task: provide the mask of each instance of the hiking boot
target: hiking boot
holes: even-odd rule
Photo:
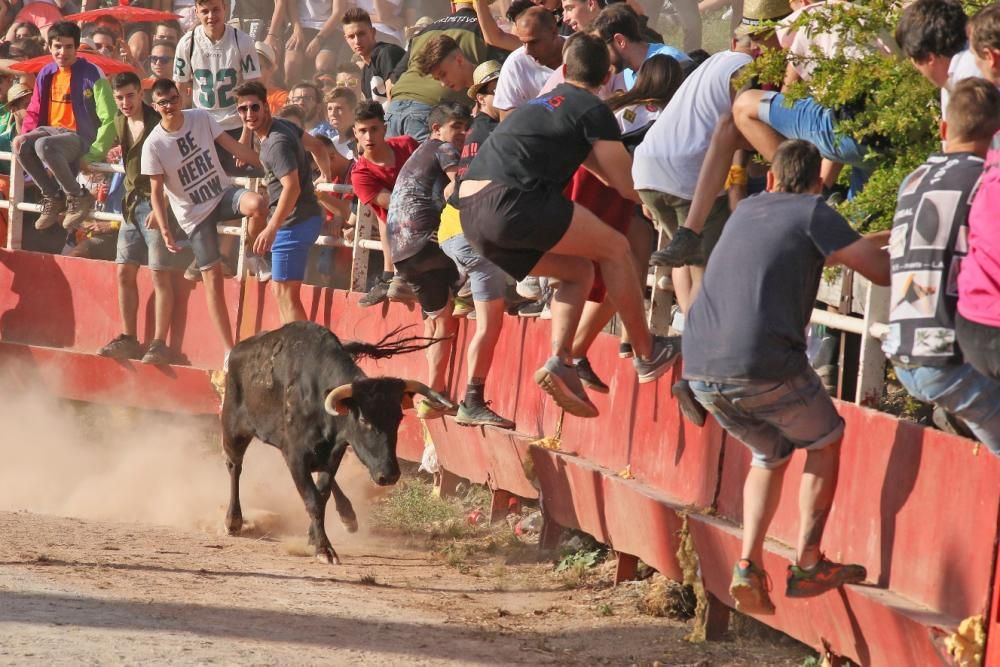
[[[470,297],[456,296],[454,302],[453,317],[459,318],[469,316],[470,314],[474,314],[474,303]]]
[[[587,359],[583,358],[576,362],[576,371],[579,378],[585,386],[599,393],[606,394],[610,391],[609,386],[600,379],[595,373]]]
[[[192,282],[198,282],[202,280],[201,272],[198,267],[197,260],[193,260],[185,270],[184,275],[185,279]]]
[[[642,359],[637,356],[632,361],[638,376],[638,380],[640,384],[654,381],[669,371],[681,353],[681,338],[677,336],[670,337],[658,336],[652,336],[652,353],[648,359]]]
[[[157,365],[169,365],[173,360],[173,353],[167,346],[163,340],[155,339],[150,343],[145,355],[141,359],[142,363]]]
[[[625,342],[620,342],[618,350],[618,354],[619,358],[624,359],[630,359],[634,357],[634,351],[631,343]]]
[[[427,399],[421,399],[416,406],[416,416],[420,419],[435,419],[440,418],[446,415],[451,415],[453,416],[457,414],[457,407],[449,409],[439,403],[431,401]]]
[[[68,230],[80,227],[85,220],[91,215],[96,199],[90,192],[85,190],[83,193],[77,196],[69,196],[66,200],[66,215],[62,224],[64,228]]]
[[[684,227],[680,227],[674,234],[670,243],[667,247],[652,254],[650,262],[653,266],[664,267],[681,267],[689,264],[703,261],[702,250],[702,235]]]
[[[490,400],[484,403],[469,405],[464,401],[459,403],[455,422],[461,425],[468,426],[492,426],[503,429],[512,429],[516,426],[514,422],[499,415],[489,408]]]
[[[788,570],[786,597],[801,598],[813,597],[847,584],[855,584],[864,582],[867,576],[867,571],[863,566],[852,564],[841,564],[829,561],[823,555],[819,562],[811,570],[806,570],[796,565],[789,565]]]
[[[539,300],[522,304],[522,305],[517,308],[517,314],[519,317],[534,318],[539,317],[541,313],[547,304],[544,300]]]
[[[67,209],[67,203],[65,198],[61,194],[54,197],[44,196],[41,203],[42,209],[41,213],[35,222],[35,229],[40,230],[47,229],[55,224]]]
[[[681,380],[675,382],[670,391],[677,401],[683,415],[690,422],[700,427],[704,425],[706,419],[707,413],[706,409],[697,400],[687,380]]]
[[[769,615],[775,613],[775,607],[769,596],[771,588],[771,583],[767,573],[748,560],[741,560],[735,565],[729,591],[735,602],[736,610],[746,614]],[[746,563],[746,567],[742,567],[742,563]]]
[[[359,300],[359,305],[363,307],[370,307],[380,304],[386,300],[389,288],[389,282],[379,278],[366,295]]]
[[[98,355],[104,357],[123,360],[137,360],[143,358],[143,352],[142,347],[139,342],[135,337],[121,334],[107,344],[98,351]]]
[[[247,268],[252,274],[254,274],[259,283],[264,283],[270,280],[272,275],[272,271],[270,262],[266,257],[250,253],[246,253],[244,260]]]
[[[393,277],[388,287],[387,294],[387,298],[391,301],[405,303],[414,303],[417,299],[416,295],[413,290],[410,284],[398,275]]]
[[[553,356],[540,368],[534,373],[534,380],[543,390],[551,396],[556,403],[567,412],[575,416],[587,418],[593,418],[599,415],[598,409],[589,399],[574,366],[565,364],[557,356]]]

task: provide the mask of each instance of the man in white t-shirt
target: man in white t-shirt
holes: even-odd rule
[[[262,164],[254,151],[226,134],[207,110],[182,110],[182,98],[175,83],[168,79],[158,79],[152,89],[153,106],[160,112],[161,122],[148,136],[143,146],[141,161],[141,174],[150,178],[152,214],[169,250],[176,253],[180,249],[171,232],[167,212],[167,199],[174,216],[188,237],[204,283],[209,313],[222,339],[227,356],[234,343],[232,331],[224,296],[222,264],[216,223],[250,216],[251,226],[264,227],[268,204],[259,194],[232,185],[221,167],[216,144],[242,161],[259,168]],[[263,261],[247,255],[261,275]]]
[[[232,137],[239,139],[244,131],[236,110],[236,101],[232,91],[244,81],[260,78],[261,70],[254,42],[248,34],[226,24],[226,5],[224,0],[195,0],[195,12],[200,24],[182,37],[176,49],[174,67],[174,79],[179,85],[187,106],[207,110],[217,124]],[[227,174],[238,173],[231,155],[222,154],[222,165]]]
[[[503,119],[517,107],[538,95],[554,70],[561,66],[563,39],[559,34],[554,15],[543,7],[537,6],[526,10],[517,16],[515,32],[523,45],[512,52],[503,63],[493,104]]]

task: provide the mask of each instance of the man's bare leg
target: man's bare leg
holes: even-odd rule
[[[809,450],[800,484],[799,497],[800,526],[796,552],[798,565],[807,569],[813,567],[821,558],[820,544],[837,485],[839,469],[840,441],[818,450]]]
[[[741,557],[763,567],[763,547],[767,531],[777,509],[780,500],[783,478],[787,465],[787,461],[779,467],[772,469],[751,466],[744,485],[743,502],[743,533]]]
[[[436,317],[429,317],[425,320],[424,335],[428,337],[443,339],[427,348],[426,354],[428,365],[428,384],[434,390],[444,393],[447,383],[447,372],[455,333],[457,329],[457,322],[451,313],[452,304],[450,300]]]
[[[137,283],[138,264],[117,264],[118,299],[122,330],[125,335],[137,339],[137,314],[139,297]]]
[[[154,339],[166,342],[171,323],[174,301],[174,290],[172,273],[168,271],[154,271],[152,273],[152,281],[154,289]]]
[[[493,361],[495,348],[501,334],[505,309],[505,300],[502,298],[489,301],[474,301],[476,317],[476,330],[469,344],[468,352],[469,378],[470,384],[480,379],[483,385]]]
[[[234,342],[233,334],[224,294],[224,278],[221,260],[211,267],[201,271],[209,315],[221,338],[226,352],[232,349]]]
[[[279,309],[282,325],[295,321],[305,321],[307,317],[300,296],[302,281],[272,281],[272,291],[275,296]]]

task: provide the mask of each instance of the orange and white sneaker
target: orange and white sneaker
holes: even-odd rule
[[[733,575],[729,591],[734,600],[737,611],[748,614],[759,615],[770,615],[775,613],[775,607],[768,594],[772,588],[770,579],[765,571],[758,567],[751,561],[743,559],[734,566]]]
[[[839,564],[821,557],[820,561],[812,568],[807,570],[795,565],[790,565],[788,569],[786,596],[793,598],[804,598],[813,597],[847,584],[855,584],[864,582],[867,576],[867,571],[863,566],[854,564]]]

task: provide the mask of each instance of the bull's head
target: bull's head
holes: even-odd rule
[[[420,394],[445,408],[453,407],[449,400],[420,382],[393,378],[365,378],[333,388],[327,395],[324,404],[326,412],[338,418],[338,438],[350,443],[359,459],[366,465],[373,480],[380,485],[390,485],[398,480],[400,472],[396,455],[397,435],[403,409],[413,408],[413,395]]]

